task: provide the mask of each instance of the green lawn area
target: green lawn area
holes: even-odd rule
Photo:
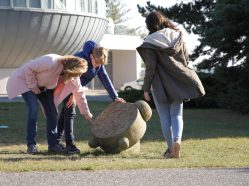
[[[45,120],[40,111],[37,140],[40,153],[36,155],[30,155],[26,154],[25,128],[26,126],[26,107],[24,103],[0,103],[0,125],[8,125],[8,129],[0,129],[0,171],[8,172],[13,171],[18,172],[22,171],[77,170],[120,169],[160,168],[172,168],[219,167],[249,167],[249,115],[242,115],[238,113],[227,110],[217,109],[184,109],[184,125],[183,140],[181,148],[181,153],[182,157],[179,159],[163,159],[162,154],[165,150],[165,143],[163,138],[157,113],[153,108],[153,117],[147,123],[147,130],[141,141],[141,151],[138,155],[130,152],[123,152],[119,154],[105,154],[100,148],[92,149],[87,145],[90,134],[90,123],[86,122],[80,114],[77,115],[75,126],[75,135],[77,146],[81,149],[81,153],[77,155],[55,155],[47,153],[46,132]],[[111,102],[104,102],[90,101],[89,106],[95,117]]]

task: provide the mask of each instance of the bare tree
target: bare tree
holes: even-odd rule
[[[140,27],[134,28],[128,28],[125,24],[125,22],[132,18],[130,18],[128,15],[131,10],[132,9],[128,8],[126,4],[121,3],[121,0],[106,0],[107,10],[107,18],[111,18],[113,20],[114,24],[114,33],[117,34],[136,35],[143,35],[145,34],[140,32]]]

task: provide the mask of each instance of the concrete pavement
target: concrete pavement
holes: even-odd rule
[[[155,169],[123,170],[110,170],[88,171],[64,171],[60,172],[56,171],[52,172],[35,172],[13,173],[0,173],[0,185],[3,186],[67,186],[136,186],[249,186],[249,168],[218,169],[214,168],[207,168],[189,169],[185,168],[181,169],[173,169]]]
[[[95,90],[89,89],[85,91],[86,96],[87,100],[92,101],[112,101],[112,100],[109,96],[106,90],[102,89],[104,90]],[[9,100],[6,94],[0,94],[0,103],[3,102],[23,102],[23,100],[21,96],[19,96],[11,100]]]

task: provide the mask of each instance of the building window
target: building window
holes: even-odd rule
[[[92,0],[88,0],[88,12],[91,13],[92,13]]]
[[[65,10],[65,6],[64,1],[60,0],[55,0],[54,3],[54,9],[59,10]]]
[[[52,9],[52,1],[50,0],[42,0],[41,3],[42,3],[41,7],[45,9]]]
[[[82,0],[82,12],[85,12],[86,8],[86,5],[85,0]]]
[[[0,7],[4,7],[6,8],[10,7],[29,8],[46,9],[50,9],[66,11],[76,13],[87,13],[94,14],[105,17],[106,15],[106,4],[105,0],[0,0]]]
[[[0,2],[0,6],[6,7],[10,7],[10,1],[8,0],[1,0]]]
[[[75,0],[66,0],[66,10],[70,11],[71,12],[75,12],[76,10],[76,4]]]
[[[33,8],[41,8],[41,1],[39,0],[29,0],[29,6]]]
[[[83,5],[82,7],[83,3],[83,0],[76,0],[76,12],[83,12]]]
[[[94,13],[97,14],[98,14],[98,0],[95,0],[94,3]]]
[[[16,7],[26,7],[26,0],[13,0],[13,6]]]
[[[83,0],[83,12],[88,12],[88,0]]]

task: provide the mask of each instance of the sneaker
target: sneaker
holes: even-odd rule
[[[170,150],[171,149],[167,149],[164,153],[163,156],[165,159],[169,159],[172,158],[172,154]]]
[[[63,146],[61,147],[65,149],[66,147],[66,146],[62,141],[58,141],[58,145]]]
[[[77,148],[75,144],[69,144],[66,146],[66,150],[68,154],[73,154],[80,153],[80,149]]]
[[[32,155],[38,153],[38,150],[36,145],[28,145],[27,152],[27,153]]]
[[[65,153],[66,151],[64,147],[60,144],[56,144],[52,146],[49,146],[48,148],[48,152],[53,153]]]
[[[174,142],[172,146],[172,157],[175,158],[180,158],[180,143],[178,142]]]

